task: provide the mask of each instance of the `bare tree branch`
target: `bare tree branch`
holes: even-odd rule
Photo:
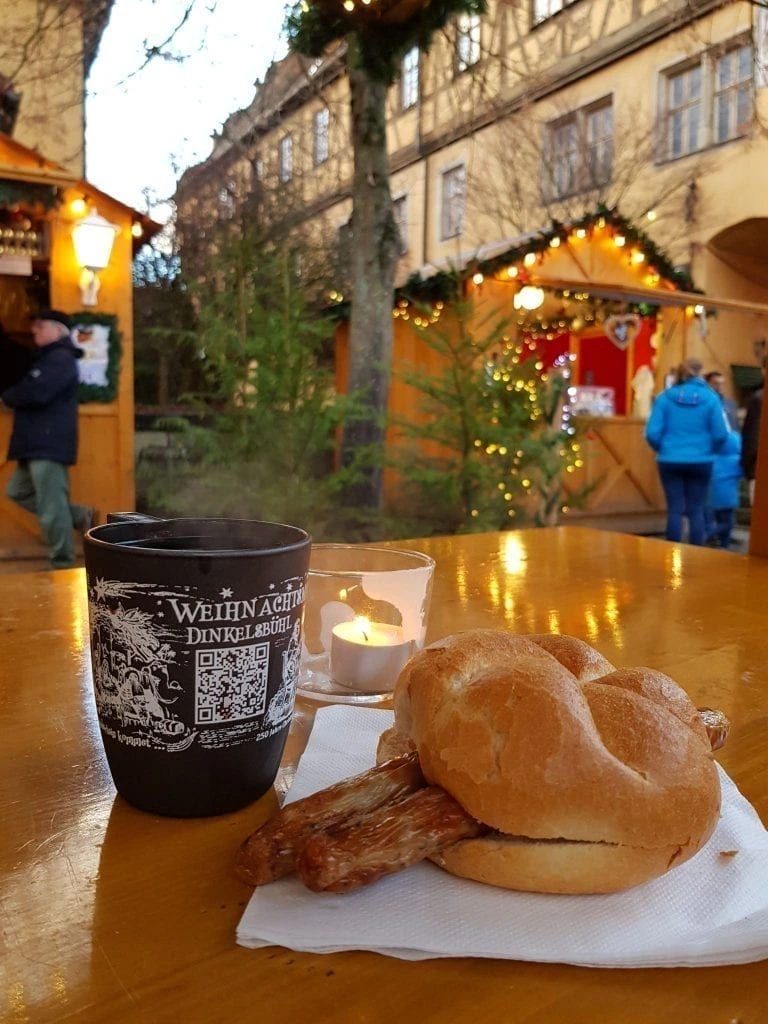
[[[143,45],[145,55],[141,64],[117,84],[121,86],[141,73],[149,64],[158,59],[171,62],[182,62],[186,55],[172,53],[168,49],[175,40],[179,33],[188,22],[199,0],[190,0],[181,17],[163,40],[157,43],[150,43],[148,38],[144,38]],[[207,8],[211,13],[215,8],[215,3]],[[202,39],[199,48],[204,48]]]

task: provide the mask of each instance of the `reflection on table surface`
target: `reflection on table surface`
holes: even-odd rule
[[[0,577],[0,695],[0,806],[3,824],[0,855],[3,952],[0,961],[0,1019],[11,1021],[223,1021],[265,1016],[275,1024],[318,1020],[370,1022],[417,1018],[429,1022],[500,1021],[647,1024],[663,1021],[761,1024],[767,1019],[768,965],[669,971],[598,971],[568,967],[468,959],[408,963],[360,952],[319,957],[278,948],[251,952],[234,946],[234,929],[251,891],[236,880],[232,868],[235,847],[276,805],[275,793],[244,811],[211,820],[169,820],[143,814],[116,798],[99,747],[87,654],[87,604],[82,570]],[[768,821],[768,668],[765,603],[768,592],[768,561],[612,533],[570,527],[400,542],[396,545],[425,551],[437,561],[428,640],[468,627],[506,628],[522,632],[560,631],[584,637],[617,665],[651,665],[675,677],[698,703],[722,708],[733,721],[731,737],[718,758],[762,816]],[[300,700],[277,787],[282,797],[311,729],[315,705]]]

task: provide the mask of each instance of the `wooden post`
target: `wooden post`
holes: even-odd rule
[[[751,515],[751,521],[749,554],[768,558],[768,416],[763,409],[761,415],[755,485],[755,492]]]
[[[633,338],[625,351],[625,415],[630,418],[633,414],[634,394],[633,388],[635,355],[635,339]]]
[[[580,356],[581,352],[580,347],[581,342],[580,335],[574,331],[569,331],[569,355],[577,357],[571,363],[571,386],[577,386],[581,383],[580,360]]]

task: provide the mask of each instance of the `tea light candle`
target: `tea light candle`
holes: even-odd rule
[[[405,640],[402,627],[370,621],[364,617],[359,616],[353,620],[342,622],[333,627],[331,640],[330,667],[331,674],[335,681],[348,689],[362,692],[375,693],[391,691],[400,672],[413,651],[413,640]]]

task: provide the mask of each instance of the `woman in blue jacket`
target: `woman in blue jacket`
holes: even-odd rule
[[[683,516],[688,519],[690,544],[702,545],[706,542],[705,510],[715,454],[725,446],[729,431],[720,399],[702,378],[703,365],[699,359],[689,358],[680,367],[679,382],[656,397],[645,431],[646,440],[656,452],[659,472],[667,503],[667,540],[678,541],[682,540]]]

